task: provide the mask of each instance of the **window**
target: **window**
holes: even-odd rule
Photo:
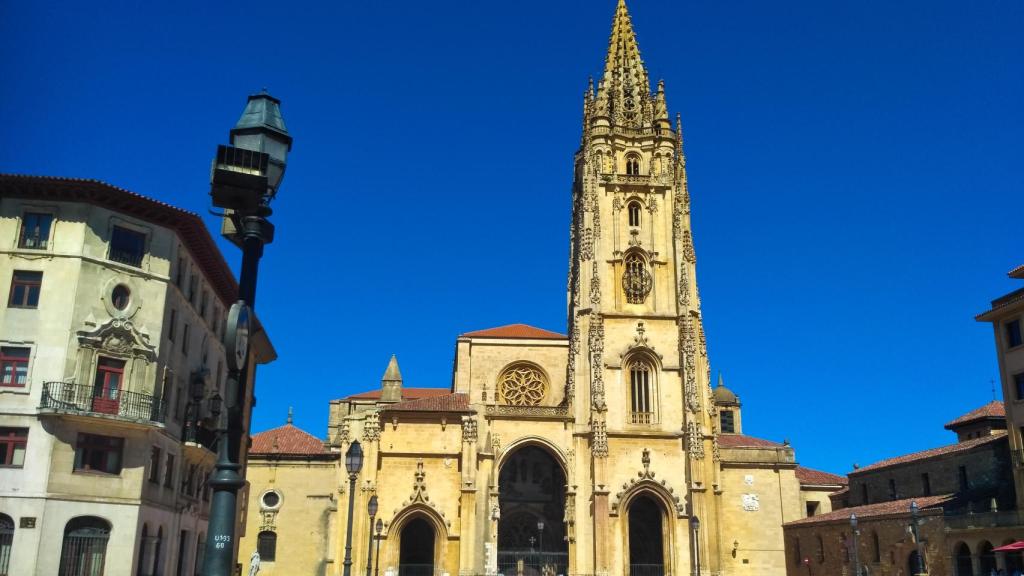
[[[219,307],[215,305],[213,313],[212,326],[212,330],[215,336],[220,337],[221,320],[221,312]]]
[[[872,534],[872,542],[873,562],[877,563],[881,562],[881,551],[879,539],[877,532],[873,531]]]
[[[187,358],[189,350],[190,330],[190,326],[187,324],[185,324],[183,330],[182,344],[181,351]]]
[[[115,414],[119,413],[121,389],[123,381],[125,361],[121,360],[99,357],[94,383],[92,410],[96,412]]]
[[[199,312],[200,316],[205,320],[207,316],[207,309],[209,297],[209,291],[204,289],[202,292]]]
[[[958,470],[960,491],[966,492],[969,488],[969,481],[966,466],[959,466]]]
[[[639,167],[640,163],[639,156],[635,154],[630,154],[626,156],[626,175],[639,175],[640,173]]]
[[[627,208],[629,226],[633,227],[637,227],[641,226],[641,207],[639,202],[630,202]]]
[[[820,534],[817,538],[817,559],[819,563],[824,563],[825,559],[825,553],[822,536],[821,538]]]
[[[1024,400],[1024,372],[1013,375],[1014,388],[1015,387],[1018,400]]]
[[[111,298],[111,303],[115,309],[124,311],[128,307],[130,300],[131,293],[129,288],[123,284],[119,284],[112,289]]]
[[[627,302],[633,304],[642,304],[651,290],[653,283],[651,275],[642,256],[636,253],[632,253],[625,257],[625,267],[622,279],[623,289],[626,295]]]
[[[21,234],[19,240],[19,248],[38,249],[47,249],[48,243],[53,216],[52,214],[27,212],[23,216]]]
[[[144,253],[145,235],[141,233],[118,226],[114,226],[111,235],[109,259],[136,267],[141,266]]]
[[[0,466],[18,467],[22,467],[24,463],[28,432],[27,428],[6,428],[0,428]]]
[[[631,421],[635,424],[651,424],[653,420],[653,403],[651,397],[651,365],[644,360],[638,359],[629,363],[629,369],[631,388]]]
[[[149,466],[148,480],[152,483],[159,484],[160,476],[160,466],[162,458],[162,452],[159,447],[153,446],[151,449],[151,454]]]
[[[802,556],[801,549],[800,540],[798,537],[794,539],[794,566],[800,566],[802,562]]]
[[[178,288],[183,291],[185,286],[184,284],[185,274],[185,262],[183,257],[178,257],[177,263],[175,283]]]
[[[0,513],[0,575],[6,576],[11,573],[9,571],[9,566],[12,553],[12,547],[15,527],[13,518],[5,514]]]
[[[177,317],[176,310],[171,309],[168,324],[168,330],[167,337],[170,342],[174,342],[175,338],[176,330],[176,325]]]
[[[13,274],[8,306],[10,307],[21,308],[37,308],[39,299],[43,274],[42,272],[25,271],[19,271],[15,270]]]
[[[261,501],[262,507],[266,509],[277,509],[281,502],[281,495],[277,492],[272,490],[263,494]]]
[[[121,438],[79,433],[76,448],[74,464],[74,471],[82,471],[101,472],[111,474],[120,474],[122,467],[123,439]]]
[[[0,386],[7,387],[25,387],[27,383],[28,366],[30,354],[30,349],[26,347],[6,347],[0,347]]]
[[[166,454],[166,461],[164,481],[164,486],[169,488],[173,488],[174,469],[175,461],[175,456],[172,454]]]
[[[734,412],[730,410],[722,410],[720,413],[720,427],[722,433],[735,433]]]
[[[277,537],[276,533],[271,531],[263,531],[258,534],[257,550],[258,550],[261,561],[270,562],[275,562]]]
[[[188,299],[189,303],[194,307],[196,306],[196,298],[198,291],[198,281],[199,279],[197,274],[193,273],[190,278],[189,290]]]
[[[896,483],[895,479],[889,479],[888,484],[889,492],[889,496],[890,500],[897,500],[897,492]]]
[[[861,484],[862,500],[862,504],[869,504],[869,490],[866,482]]]
[[[1024,340],[1022,340],[1021,323],[1020,318],[1006,323],[1005,328],[1006,332],[1007,348],[1012,348],[1021,345]]]
[[[69,521],[65,528],[60,558],[60,564],[58,576],[84,576],[100,575],[104,573],[105,555],[111,527],[107,521],[96,517],[86,516],[75,518]]]
[[[817,515],[820,507],[820,502],[814,501],[807,501],[806,504],[806,517],[812,517]]]
[[[922,492],[924,496],[930,496],[931,494],[930,478],[928,473],[921,473],[922,488]]]

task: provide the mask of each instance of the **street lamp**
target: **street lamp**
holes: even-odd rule
[[[366,568],[366,576],[371,576],[372,561],[373,555],[373,531],[372,529],[378,508],[378,499],[376,495],[373,495],[368,502],[367,509],[369,517],[368,542],[368,552]]]
[[[695,514],[691,518],[691,528],[693,532],[694,552],[695,561],[694,564],[694,572],[695,576],[700,576],[700,551],[699,544],[700,546],[699,535],[700,523],[699,519]]]
[[[543,537],[544,525],[545,527],[544,521],[538,521],[537,526],[539,533],[539,550],[543,555]]]
[[[351,576],[351,570],[352,560],[351,556],[352,542],[352,529],[355,494],[355,488],[356,480],[363,464],[363,452],[359,441],[353,441],[345,455],[345,465],[349,475],[349,494],[347,528],[345,555],[343,565],[343,576]]]
[[[855,567],[854,576],[860,576],[861,570],[859,556],[859,539],[858,520],[855,514],[850,514],[850,523],[852,532],[853,540],[854,565]]]
[[[229,311],[224,340],[228,363],[228,376],[225,387],[226,423],[218,441],[216,466],[208,484],[213,489],[203,572],[205,576],[232,576],[235,560],[238,493],[246,484],[240,473],[243,435],[247,433],[244,418],[252,393],[248,388],[249,333],[251,310],[255,307],[258,267],[264,246],[272,241],[274,227],[267,219],[272,213],[268,203],[276,194],[282,180],[288,152],[292,143],[280,113],[280,101],[265,92],[249,96],[245,111],[230,133],[231,146],[219,146],[212,166],[210,197],[213,205],[225,211],[223,231],[231,241],[243,249],[237,301]]]
[[[921,547],[918,524],[919,522],[918,516],[919,508],[915,499],[911,503],[910,508],[912,520],[911,527],[917,554],[917,570],[916,574],[924,574],[924,559]]]
[[[376,522],[375,528],[377,540],[376,547],[376,554],[374,571],[374,575],[379,576],[379,560],[380,554],[379,550],[380,546],[380,542],[382,538],[383,524],[382,519],[378,518]]]

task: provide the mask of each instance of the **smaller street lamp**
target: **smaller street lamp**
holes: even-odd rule
[[[374,524],[374,520],[378,510],[378,497],[374,494],[368,501],[367,509],[369,517],[368,542],[368,552],[366,568],[366,576],[371,576],[371,572],[373,553],[373,532],[372,528]]]
[[[924,559],[921,547],[919,532],[919,518],[918,520],[919,507],[916,500],[912,500],[910,507],[911,515],[912,519],[911,528],[915,544],[917,555],[917,575],[924,574]]]
[[[343,576],[351,576],[351,571],[352,559],[351,555],[352,543],[352,529],[355,495],[355,488],[356,480],[363,464],[363,453],[361,445],[358,441],[353,441],[345,455],[345,465],[349,475],[349,493],[347,529],[345,555],[343,565]]]
[[[545,524],[542,520],[537,522],[537,526],[539,533],[539,551],[543,554],[543,533]]]
[[[694,554],[695,559],[694,568],[694,575],[699,576],[700,574],[700,543],[699,538],[700,520],[695,514],[691,518],[691,527],[693,532]]]
[[[383,524],[382,519],[378,518],[376,521],[375,529],[377,542],[376,545],[376,553],[374,573],[375,576],[379,576],[379,572],[380,542],[382,538]]]
[[[859,556],[859,539],[858,520],[855,514],[851,513],[850,518],[850,523],[852,532],[853,540],[854,572],[854,576],[860,576],[861,570]]]

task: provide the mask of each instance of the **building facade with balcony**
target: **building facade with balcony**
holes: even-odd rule
[[[853,574],[857,560],[866,575],[918,575],[918,559],[924,574],[959,576],[986,576],[1001,569],[1008,575],[1024,569],[1024,560],[1020,553],[993,552],[995,548],[1024,538],[1024,525],[1012,479],[1011,460],[1003,402],[993,401],[950,422],[944,427],[957,435],[957,443],[887,459],[849,472],[849,488],[833,495],[833,510],[829,513],[784,524],[787,554],[787,573],[793,576]],[[858,539],[854,539],[851,514],[857,517]],[[912,531],[916,522],[917,539]],[[916,516],[911,503],[918,506]]]
[[[226,312],[238,294],[235,279],[199,216],[98,181],[0,174],[0,283],[7,299],[0,308],[0,558],[0,574],[192,575],[201,561],[210,493],[205,483],[214,464],[215,423],[210,413],[210,398],[223,395],[227,369],[222,339]],[[261,329],[253,335],[252,363],[272,362],[275,352]]]

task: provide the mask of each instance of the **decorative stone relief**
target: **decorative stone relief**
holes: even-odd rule
[[[524,364],[517,364],[505,369],[499,378],[498,389],[502,399],[507,404],[517,406],[538,406],[546,395],[547,383],[544,375],[538,368]]]
[[[712,435],[712,454],[714,462],[720,462],[721,458],[719,440],[717,435]]]
[[[756,494],[743,494],[741,498],[742,498],[742,506],[745,511],[759,511],[759,496]]]
[[[462,416],[462,433],[463,441],[469,443],[476,443],[478,439],[478,425],[476,420],[471,416]]]
[[[666,490],[672,497],[677,514],[681,516],[685,513],[685,506],[678,495],[675,494],[673,487],[669,486],[665,479],[657,480],[655,472],[650,469],[651,460],[649,449],[643,448],[641,462],[644,470],[637,472],[637,476],[622,484],[621,490],[615,494],[615,499],[611,505],[611,514],[616,516],[619,512],[619,507],[622,499],[639,485],[645,483],[657,483]]]
[[[276,532],[276,517],[279,510],[266,510],[261,513],[261,517],[260,532],[265,531]]]
[[[593,436],[592,453],[595,458],[608,458],[608,442],[606,425],[603,419],[594,418],[591,423]]]
[[[681,263],[680,268],[679,276],[678,301],[680,308],[685,309],[689,307],[690,296],[689,291],[690,282],[689,281],[689,274],[687,266],[685,263]]]
[[[351,423],[344,417],[341,422],[339,438],[339,444],[348,444],[351,440]]]
[[[364,423],[363,438],[366,442],[378,441],[381,435],[380,418],[379,413],[375,411],[371,411],[367,415]]]
[[[496,433],[491,433],[491,448],[492,452],[496,457],[501,451],[501,438],[500,434]]]
[[[683,230],[682,249],[682,254],[685,260],[690,263],[695,263],[696,257],[691,234],[689,230]]]
[[[603,315],[595,314],[591,319],[589,330],[589,343],[591,358],[591,372],[592,404],[594,409],[598,411],[605,411],[605,404],[603,380],[603,362],[604,340]]]
[[[653,286],[653,278],[644,260],[639,254],[631,253],[625,258],[625,269],[622,279],[622,287],[626,296],[627,302],[634,304],[642,304],[650,293]]]
[[[694,321],[688,314],[678,318],[679,332],[679,341],[680,351],[683,358],[684,378],[684,392],[686,407],[691,413],[697,413],[699,409],[699,400],[697,392],[696,376],[695,345],[693,341],[692,326]]]
[[[78,332],[79,345],[83,348],[101,350],[124,356],[140,357],[152,362],[157,358],[155,345],[151,344],[147,335],[139,331],[129,319],[114,318],[94,330],[83,330]]]
[[[394,514],[397,515],[399,510],[415,504],[425,505],[433,509],[444,519],[446,526],[450,527],[450,521],[445,518],[445,513],[442,511],[430,500],[425,483],[425,472],[422,460],[419,460],[414,475],[413,491],[407,500],[403,501],[399,509],[395,509]]]
[[[703,435],[700,425],[695,422],[691,421],[687,423],[687,447],[691,458],[700,460],[704,458]]]

